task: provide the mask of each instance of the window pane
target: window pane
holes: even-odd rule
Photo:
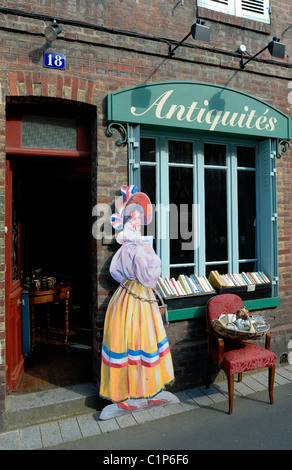
[[[173,278],[178,279],[179,275],[182,274],[189,276],[192,274],[194,274],[194,267],[192,266],[185,266],[187,267],[181,266],[183,267],[171,267],[170,270],[170,278],[175,277]]]
[[[224,145],[210,144],[205,144],[204,147],[204,161],[205,165],[210,165],[225,166],[226,164],[226,146]]]
[[[257,271],[256,262],[247,262],[245,263],[240,263],[239,266],[239,272],[252,272]]]
[[[150,199],[150,200],[152,204],[156,204],[155,190],[156,186],[156,168],[152,166],[141,166],[141,192],[145,193]]]
[[[255,225],[256,213],[255,188],[255,172],[251,171],[238,170],[238,222],[239,244],[239,259],[252,259],[256,257],[255,250],[256,229]]]
[[[193,168],[175,167],[169,167],[169,191],[170,213],[170,264],[178,264],[189,263],[194,261],[192,222],[193,196]]]
[[[192,164],[193,162],[193,147],[191,142],[169,141],[169,162],[172,163],[179,163]]]
[[[51,117],[40,116],[22,115],[22,122],[21,143],[22,147],[37,148],[59,149],[76,150],[77,146],[77,124],[75,119],[71,119]]]
[[[141,191],[148,195],[152,204],[153,208],[153,215],[152,222],[148,226],[144,227],[142,225],[142,233],[144,231],[143,235],[153,235],[153,247],[156,251],[156,226],[155,222],[156,222],[155,214],[156,197],[155,193],[156,183],[156,167],[152,166],[141,166]]]
[[[206,220],[205,224],[206,248],[206,261],[222,261],[227,259],[227,209],[226,186],[226,170],[205,169],[205,216]]]
[[[211,271],[215,271],[214,270],[219,272],[219,274],[225,274],[229,272],[229,264],[228,263],[224,263],[220,264],[208,265],[206,267],[206,275],[207,279]]]
[[[240,167],[246,167],[255,168],[255,148],[237,146],[237,166]]]
[[[143,138],[141,140],[141,153],[140,157],[141,161],[154,162],[155,162],[155,139],[151,139]]]

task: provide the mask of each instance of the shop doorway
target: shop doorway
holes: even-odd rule
[[[5,242],[6,256],[6,336],[7,392],[26,393],[44,390],[57,387],[64,387],[92,380],[92,326],[90,301],[91,295],[91,193],[90,160],[89,152],[83,152],[80,158],[76,150],[71,158],[68,150],[57,155],[55,150],[42,152],[36,148],[30,151],[9,152],[9,139],[7,139],[6,182],[6,238]],[[54,291],[54,297],[43,303],[34,306],[34,322],[32,318],[31,295],[35,292],[39,295]],[[55,294],[64,288],[70,291],[69,300]]]
[[[13,194],[13,223],[12,258],[13,282],[18,281],[12,291],[14,311],[19,314],[22,309],[22,319],[15,319],[11,328],[19,333],[11,339],[10,349],[16,349],[14,361],[18,372],[13,374],[13,382],[10,386],[13,390],[26,393],[58,386],[64,386],[91,380],[91,328],[90,305],[90,184],[89,175],[80,171],[76,159],[65,159],[26,157],[14,157],[8,162],[14,183]],[[34,319],[34,339],[32,339],[31,311],[28,319],[30,326],[26,333],[30,335],[30,351],[20,351],[20,345],[25,343],[23,317],[25,315],[23,301],[27,287],[30,292],[48,290],[48,277],[56,279],[56,286],[71,286],[68,310],[69,333],[66,339],[65,308],[64,301],[49,305],[50,313],[49,331],[47,327],[47,305],[36,305]]]

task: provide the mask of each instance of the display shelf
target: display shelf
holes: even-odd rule
[[[186,308],[182,308],[170,309],[168,312],[168,318],[169,322],[178,321],[189,320],[197,318],[201,318],[205,317],[205,305],[200,306],[194,306]],[[268,297],[270,298],[253,299],[244,301],[244,305],[249,311],[253,311],[279,307],[280,305],[280,297]]]
[[[246,286],[225,287],[219,288],[215,287],[216,293],[219,294],[233,293],[239,296],[244,300],[250,300],[255,299],[266,298],[271,297],[271,283],[264,283],[266,284],[261,284]]]
[[[205,292],[197,293],[197,294],[174,297],[169,297],[163,299],[167,306],[168,311],[180,309],[185,309],[197,306],[205,306],[208,300],[215,295],[217,295],[215,290],[207,293]]]

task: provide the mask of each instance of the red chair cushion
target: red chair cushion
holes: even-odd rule
[[[245,341],[234,341],[225,341],[224,359],[223,368],[228,375],[236,374],[236,373],[255,370],[275,365],[276,361],[276,355],[272,352],[251,342]]]

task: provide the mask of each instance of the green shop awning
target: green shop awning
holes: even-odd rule
[[[108,95],[107,106],[107,118],[108,122],[130,123],[156,127],[160,126],[206,133],[210,132],[219,135],[233,134],[239,136],[247,136],[251,138],[273,138],[289,140],[291,136],[291,119],[278,109],[263,101],[258,98],[241,91],[217,85],[200,82],[180,81],[169,81],[152,83],[119,90]]]

